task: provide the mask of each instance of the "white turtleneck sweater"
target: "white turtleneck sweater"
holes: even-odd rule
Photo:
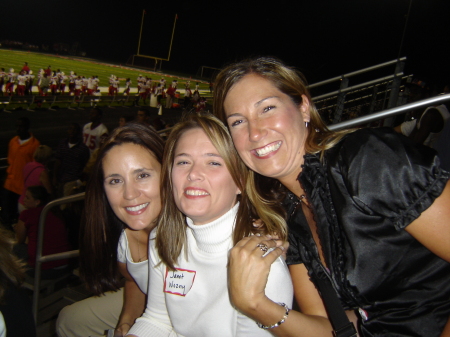
[[[187,260],[183,251],[179,258],[176,273],[166,270],[166,266],[162,264],[157,266],[160,260],[155,247],[155,229],[150,235],[149,255],[150,267],[149,285],[147,307],[142,317],[138,318],[128,334],[143,337],[148,336],[157,337],[161,336],[224,337],[231,337],[272,336],[269,331],[260,329],[253,320],[234,309],[230,302],[227,284],[227,273],[228,253],[232,246],[232,235],[238,204],[217,220],[205,225],[194,225],[192,220],[187,217],[187,238],[188,256]],[[280,257],[272,264],[266,288],[266,295],[274,301],[286,303],[291,308],[293,297],[293,289],[290,275],[284,260]]]

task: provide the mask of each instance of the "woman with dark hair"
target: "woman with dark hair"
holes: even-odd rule
[[[270,336],[270,332],[261,330],[254,321],[237,311],[230,303],[227,284],[227,272],[228,252],[235,242],[257,231],[252,225],[252,219],[261,218],[266,226],[260,230],[260,234],[277,232],[281,239],[286,237],[286,224],[279,214],[280,209],[263,204],[246,193],[246,187],[248,171],[234,148],[229,134],[224,125],[216,118],[210,115],[201,116],[190,114],[172,129],[165,148],[165,158],[163,163],[161,196],[164,202],[157,228],[150,235],[150,280],[147,307],[144,314],[129,331],[129,335],[146,336],[233,336]],[[280,257],[273,264],[269,275],[266,290],[269,297],[283,303],[286,317],[293,296],[291,280],[284,260]],[[268,247],[263,244],[258,248],[261,255],[267,252]]]
[[[144,310],[148,279],[148,234],[156,224],[155,220],[161,210],[160,185],[160,175],[163,152],[163,141],[155,131],[142,124],[130,123],[114,130],[101,148],[86,189],[85,209],[80,231],[80,273],[92,292],[99,297],[93,297],[66,307],[61,313],[57,323],[58,336],[83,336],[104,334],[104,330],[116,328],[116,336],[125,335],[135,320]],[[122,282],[121,277],[125,277],[125,285],[122,293]]]
[[[271,331],[278,336],[332,336],[329,315],[317,290],[325,281],[337,298],[363,336],[438,336],[450,333],[449,317],[450,313],[450,229],[450,194],[449,173],[440,168],[435,152],[418,145],[386,128],[334,132],[327,129],[313,103],[303,76],[277,59],[262,57],[233,64],[221,71],[215,82],[214,112],[227,124],[239,155],[251,171],[254,191],[266,202],[283,202],[289,228],[289,248],[287,258],[294,286],[295,296],[301,311],[293,311],[285,321]],[[262,258],[257,247],[262,243],[275,248],[275,242],[259,237],[248,237],[239,242],[231,252],[230,267],[230,293],[234,306],[250,317],[268,325],[280,320],[285,310],[264,295],[265,280],[271,264],[282,252],[279,248]]]

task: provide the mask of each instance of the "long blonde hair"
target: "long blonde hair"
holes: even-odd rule
[[[265,202],[255,194],[250,186],[252,182],[249,178],[249,170],[242,161],[234,147],[231,137],[226,127],[215,116],[208,114],[191,114],[184,117],[182,121],[174,126],[166,143],[162,171],[161,198],[164,202],[158,221],[156,240],[156,246],[162,262],[173,270],[183,248],[187,252],[186,229],[185,217],[176,205],[173,194],[173,186],[171,178],[176,146],[181,136],[187,131],[193,129],[200,129],[204,131],[223,159],[228,170],[234,182],[241,192],[239,199],[240,203],[236,218],[236,223],[233,235],[233,240],[235,244],[244,237],[255,231],[252,224],[253,220],[259,218],[265,223],[262,232],[277,233],[281,239],[286,239],[287,235],[286,225],[283,211],[279,204]]]

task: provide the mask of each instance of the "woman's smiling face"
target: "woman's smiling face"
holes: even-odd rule
[[[161,211],[160,186],[161,165],[150,151],[143,147],[132,143],[125,143],[116,146],[109,150],[103,159],[104,184],[104,188],[107,198],[112,209],[118,218],[134,230],[151,229],[154,221]]]
[[[290,97],[282,92],[272,84],[272,82],[260,76],[253,74],[249,74],[244,77],[230,89],[225,99],[224,104],[228,124],[235,146],[241,157],[248,167],[262,175],[280,180],[282,183],[295,181],[300,171],[305,151],[305,143],[307,135],[307,129],[304,123],[310,120],[308,100],[304,95],[302,104],[296,105]]]
[[[192,219],[195,225],[201,225],[214,221],[230,210],[236,203],[236,196],[239,191],[223,159],[203,130],[198,128],[185,131],[177,142],[174,154],[174,159],[171,177],[175,202],[180,211],[187,216]]]

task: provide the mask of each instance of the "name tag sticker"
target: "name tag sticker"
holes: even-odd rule
[[[188,293],[192,286],[196,275],[196,271],[189,270],[177,268],[173,271],[166,269],[166,272],[164,284],[164,292],[180,296],[184,296]]]

